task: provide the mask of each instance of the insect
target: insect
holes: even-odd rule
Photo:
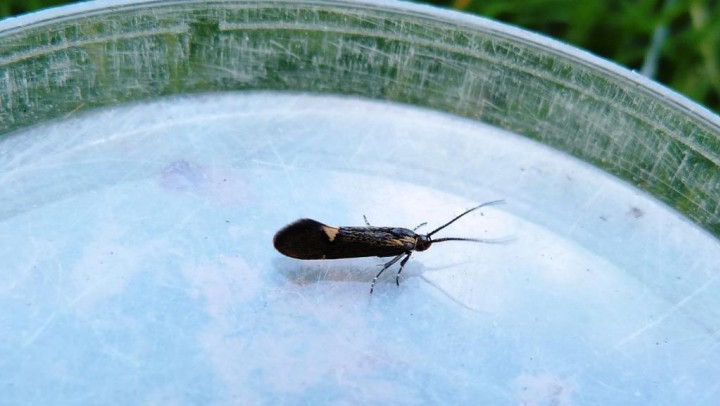
[[[367,227],[337,227],[329,226],[312,219],[300,219],[286,226],[277,232],[273,239],[274,247],[281,253],[289,257],[306,260],[315,260],[366,257],[395,257],[386,263],[373,279],[370,288],[371,295],[378,279],[382,273],[400,260],[400,267],[396,275],[396,283],[399,287],[399,276],[414,251],[425,251],[434,243],[449,241],[465,241],[491,243],[500,241],[475,238],[461,238],[451,237],[432,239],[432,235],[445,228],[469,213],[486,206],[504,203],[502,199],[481,204],[464,212],[440,227],[426,234],[417,234],[415,231],[427,223],[421,224],[412,230],[404,228],[386,227],[371,227],[366,220]]]

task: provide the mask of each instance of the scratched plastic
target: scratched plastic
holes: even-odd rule
[[[113,2],[76,5],[0,23],[0,259],[0,404],[203,403],[409,403],[565,405],[578,404],[710,405],[720,394],[720,246],[718,242],[718,119],[707,111],[637,76],[551,41],[483,20],[410,4],[370,2]],[[442,232],[456,237],[513,238],[507,245],[447,243],[413,255],[397,288],[392,270],[383,275],[371,297],[367,292],[382,258],[298,262],[273,250],[273,233],[296,218],[311,217],[330,225],[374,225],[412,228],[425,221],[430,231],[471,206],[500,198],[508,202],[466,217]]]

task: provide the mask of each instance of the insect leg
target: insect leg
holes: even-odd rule
[[[364,220],[367,226],[370,227],[371,227],[371,226],[365,215],[363,215]]]
[[[412,252],[410,251],[406,253],[407,256],[401,261],[399,270],[396,275],[396,284],[399,288],[399,277],[405,265],[408,261],[410,257]]]
[[[383,267],[377,274],[373,279],[371,285],[370,294],[372,294],[375,284],[377,280],[385,270],[392,266],[395,263],[402,258],[403,255],[408,255],[408,253],[403,253],[398,255],[384,265]]]
[[[416,231],[420,228],[428,224],[426,223],[428,222],[424,222],[415,227],[412,231]]]

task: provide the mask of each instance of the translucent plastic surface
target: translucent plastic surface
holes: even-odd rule
[[[0,403],[252,403],[474,403],[497,404],[710,404],[718,398],[720,309],[718,284],[720,217],[720,120],[701,107],[628,71],[553,41],[486,20],[412,4],[378,1],[116,1],[90,2],[0,22],[0,350]],[[515,243],[504,245],[445,243],[413,256],[397,289],[390,270],[370,297],[368,284],[384,260],[373,258],[307,263],[282,257],[270,245],[275,230],[300,217],[311,217],[332,225],[362,225],[365,214],[373,225],[411,227],[427,220],[430,230],[475,204],[500,198],[508,204],[481,210],[443,231],[443,236],[514,237]]]
[[[347,94],[420,105],[475,119],[531,137],[598,165],[659,197],[717,235],[720,231],[720,125],[716,116],[641,77],[563,45],[489,21],[411,4],[380,1],[194,1],[99,1],[0,24],[0,133],[38,121],[97,106],[184,92],[242,89],[272,89]]]
[[[9,153],[2,167],[3,212],[0,221],[0,256],[5,259],[0,295],[4,323],[1,382],[8,400],[56,403],[82,396],[88,403],[190,401],[240,403],[294,399],[303,402],[484,403],[489,404],[701,404],[719,396],[716,377],[720,375],[718,271],[720,259],[717,241],[646,196],[577,161],[496,129],[426,111],[345,99],[258,94],[204,96],[117,109],[18,134],[3,144]],[[377,258],[304,262],[283,257],[271,247],[273,232],[296,218],[311,217],[332,225],[363,225],[363,214],[375,225],[409,227],[427,221],[430,230],[477,203],[504,197],[508,204],[486,208],[441,232],[442,236],[515,237],[510,245],[483,245],[447,242],[415,255],[406,268],[400,289],[394,285],[394,267],[369,296],[369,283],[384,260]]]

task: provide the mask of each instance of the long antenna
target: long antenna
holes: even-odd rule
[[[428,237],[443,229],[467,214],[473,211],[486,206],[498,204],[502,204],[506,201],[502,200],[496,200],[494,201],[486,202],[468,210],[454,218],[447,223],[440,227],[434,230],[426,235]],[[458,238],[443,238],[441,239],[433,240],[433,242],[437,242],[453,240],[460,241],[467,241],[490,242],[486,240]]]
[[[443,238],[432,240],[432,244],[445,241],[467,241],[484,243],[493,244],[504,244],[509,243],[515,240],[513,237],[509,237],[493,239],[466,238],[454,238]]]

